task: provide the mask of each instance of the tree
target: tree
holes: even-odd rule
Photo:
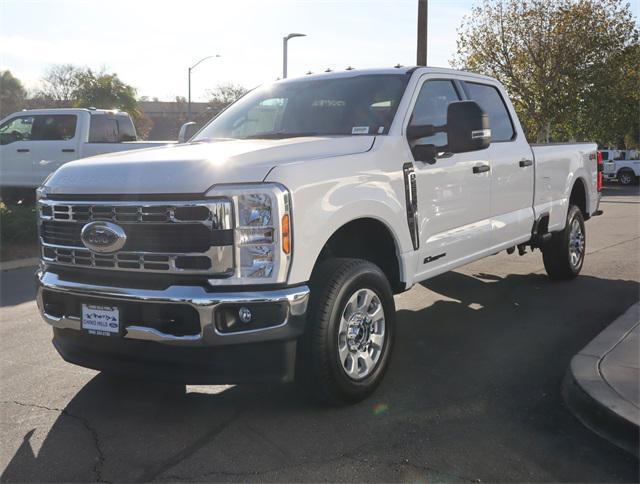
[[[92,107],[110,109],[118,109],[129,112],[133,116],[137,108],[136,91],[133,87],[122,82],[115,73],[110,74],[103,72],[95,73],[90,69],[82,70],[78,75],[78,84],[75,93],[75,99],[74,104],[78,107]]]
[[[27,93],[19,79],[13,76],[9,70],[0,71],[0,118],[17,111],[23,109]]]
[[[59,107],[71,106],[77,97],[77,93],[82,76],[86,73],[86,69],[75,66],[71,64],[63,64],[61,65],[55,65],[50,67],[41,81],[41,88],[37,95],[45,100],[48,100]]]
[[[610,142],[613,129],[632,125],[637,118],[638,103],[629,103],[630,109],[622,109],[618,98],[637,78],[637,71],[621,75],[621,66],[629,64],[638,44],[638,32],[629,5],[619,0],[485,0],[479,5],[474,7],[470,15],[464,18],[459,33],[457,54],[451,63],[456,67],[489,75],[501,81],[509,91],[528,138],[539,141],[595,139],[601,143]],[[618,133],[617,138],[624,137],[625,131]],[[628,92],[623,98],[629,100]]]
[[[214,112],[219,111],[243,96],[248,90],[243,86],[231,83],[220,84],[212,90],[208,91],[209,98],[209,102]]]

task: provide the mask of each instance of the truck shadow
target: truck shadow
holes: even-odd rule
[[[640,185],[629,185],[625,186],[618,183],[614,183],[610,182],[605,184],[602,191],[603,201],[607,201],[605,197],[634,196],[637,197],[640,192]]]
[[[345,456],[379,455],[379,463],[400,461],[410,454],[419,459],[455,442],[455,451],[470,471],[487,457],[477,450],[492,445],[517,462],[525,456],[544,469],[557,468],[556,479],[590,480],[605,469],[615,469],[620,479],[635,479],[635,462],[582,427],[564,407],[560,395],[560,384],[571,357],[638,298],[639,283],[582,276],[570,283],[552,283],[543,275],[467,275],[454,272],[439,276],[401,297],[402,304],[424,302],[420,309],[398,311],[398,334],[390,371],[376,394],[361,404],[340,408],[318,406],[298,394],[293,386],[269,385],[197,388],[185,393],[184,388],[125,381],[98,373],[61,409],[46,409],[58,414],[50,429],[27,429],[23,441],[0,477],[0,481],[67,481],[112,480],[116,481],[257,479],[289,469],[286,480],[323,477],[306,474],[306,469],[326,465]],[[504,477],[499,464],[494,479]],[[616,304],[600,304],[602,300],[616,300]],[[576,468],[584,469],[584,475],[576,475]],[[574,459],[577,466],[564,465]]]

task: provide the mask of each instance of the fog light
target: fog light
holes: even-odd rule
[[[242,322],[244,323],[248,323],[250,322],[252,318],[252,314],[249,308],[245,307],[241,307],[238,312],[239,317]]]

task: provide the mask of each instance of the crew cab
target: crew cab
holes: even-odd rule
[[[253,90],[216,117],[185,144],[76,161],[63,166],[39,188],[39,217],[42,260],[38,275],[38,303],[44,320],[53,327],[53,343],[64,360],[81,366],[143,378],[169,379],[190,384],[236,383],[250,381],[298,381],[327,402],[358,402],[374,391],[389,366],[396,329],[394,295],[410,289],[416,283],[501,251],[540,249],[548,276],[557,282],[573,279],[581,272],[586,252],[585,221],[598,212],[600,179],[595,143],[529,145],[504,87],[492,78],[446,68],[399,68],[335,72],[279,81]]]
[[[118,151],[146,148],[164,145],[168,142],[152,142],[138,141],[134,125],[128,113],[113,110],[60,108],[58,109],[47,109],[25,110],[11,114],[0,121],[0,154],[2,175],[0,185],[3,189],[12,188],[37,188],[48,175],[67,162],[82,158]]]

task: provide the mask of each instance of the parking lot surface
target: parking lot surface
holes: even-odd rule
[[[587,256],[581,277],[569,283],[553,283],[545,276],[539,251],[521,257],[503,253],[433,279],[396,298],[398,309],[398,335],[391,366],[381,387],[371,398],[357,405],[339,408],[318,406],[298,394],[292,385],[170,387],[118,379],[64,363],[50,344],[51,329],[42,322],[36,309],[31,268],[3,272],[0,317],[1,434],[0,481],[299,481],[407,481],[638,481],[638,460],[586,429],[563,404],[560,387],[571,358],[604,328],[638,300],[640,288],[640,196],[637,187],[625,188],[614,185],[606,189],[601,207],[605,213],[587,223]]]

